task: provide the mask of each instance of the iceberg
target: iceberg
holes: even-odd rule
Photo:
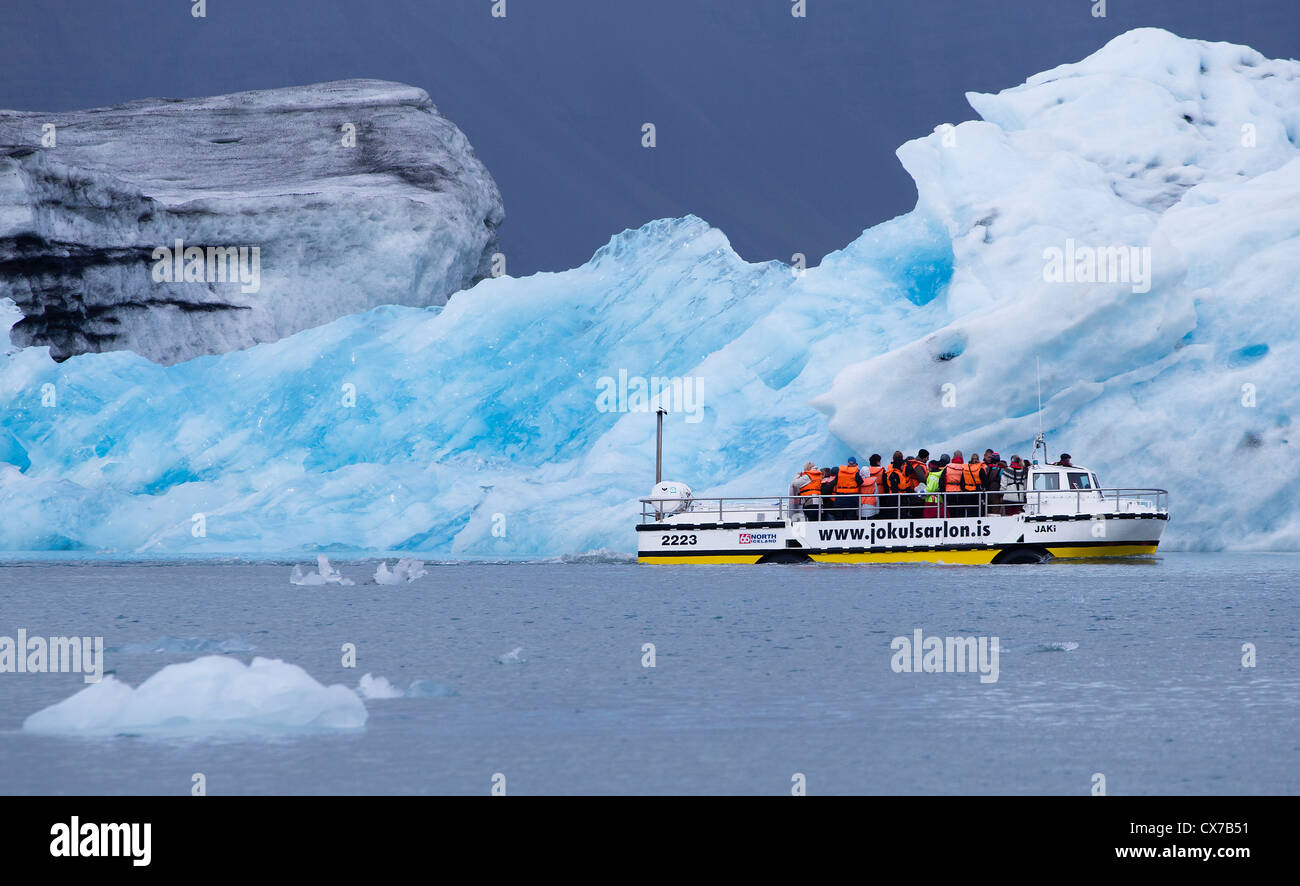
[[[421,698],[448,697],[458,695],[457,689],[425,679],[417,679],[405,690],[398,688],[383,676],[376,677],[368,673],[360,679],[357,692],[366,700],[387,700],[401,698]]]
[[[496,185],[460,130],[440,114],[422,89],[373,79],[346,81],[186,100],[152,99],[92,110],[55,113],[0,111],[0,297],[12,297],[26,316],[10,333],[18,344],[48,346],[55,360],[86,352],[128,349],[165,364],[246,347],[384,304],[436,305],[489,274],[504,213]]]
[[[352,580],[343,576],[339,570],[331,565],[326,556],[322,554],[317,556],[318,567],[316,572],[304,571],[300,564],[295,564],[291,572],[290,581],[293,585],[306,586],[319,586],[327,584],[338,584],[342,586],[351,586],[355,584]]]
[[[373,579],[377,584],[386,585],[397,585],[412,582],[428,574],[423,561],[409,558],[401,558],[390,571],[385,561],[381,561],[376,569]]]
[[[1289,374],[1300,365],[1300,62],[1266,59],[1252,49],[1143,29],[1122,35],[1091,56],[993,95],[968,96],[980,117],[903,144],[897,155],[918,186],[916,209],[873,227],[811,269],[742,261],[722,233],[695,216],[655,221],[615,236],[583,266],[564,272],[487,279],[439,307],[382,306],[243,350],[161,366],[129,352],[87,354],[56,364],[44,348],[8,348],[0,359],[0,510],[22,517],[0,523],[0,549],[200,553],[359,550],[438,558],[548,558],[634,551],[632,524],[654,479],[655,405],[667,407],[664,471],[702,496],[780,494],[806,459],[824,465],[895,449],[981,449],[1029,455],[1039,426],[1034,367],[1042,362],[1043,424],[1053,453],[1068,451],[1110,485],[1167,487],[1173,495],[1167,549],[1300,549],[1290,426],[1300,400]]]
[[[68,698],[27,717],[22,728],[33,733],[80,736],[142,735],[158,737],[207,736],[235,737],[253,735],[357,729],[364,727],[368,714],[358,693],[342,685],[323,686],[300,667],[279,660],[256,657],[250,665],[219,654],[165,667],[134,689],[111,675]]]

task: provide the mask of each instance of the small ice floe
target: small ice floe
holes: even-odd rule
[[[243,736],[358,729],[364,726],[368,715],[361,697],[344,685],[323,686],[300,667],[282,661],[257,657],[248,665],[228,656],[214,655],[164,667],[135,688],[109,676],[64,700],[26,717],[23,730],[43,734],[99,736],[130,735],[165,736]]]
[[[255,648],[241,637],[237,636],[225,639],[163,636],[146,643],[129,643],[118,646],[108,647],[107,651],[122,654],[180,653],[197,654],[203,653],[214,654],[249,653]]]
[[[383,676],[375,677],[368,673],[360,679],[358,691],[363,698],[370,700],[377,700],[401,698],[423,698],[453,696],[458,694],[454,688],[440,684],[430,680],[416,680],[405,690],[399,689]]]
[[[516,648],[498,657],[497,662],[501,664],[505,664],[524,663],[526,659],[523,654],[524,650],[523,647],[516,647]]]
[[[291,574],[290,580],[293,585],[316,586],[328,584],[338,584],[342,586],[350,586],[355,585],[353,581],[345,577],[329,563],[328,558],[323,554],[317,556],[318,572],[304,572],[301,565],[295,565]]]
[[[1072,641],[1064,641],[1060,642],[1052,642],[1038,645],[1035,650],[1038,652],[1067,652],[1075,650],[1079,647],[1079,643]]]
[[[381,561],[374,575],[374,580],[377,584],[386,585],[395,585],[412,582],[428,574],[424,567],[424,561],[404,558],[399,560],[390,572],[386,561]]]

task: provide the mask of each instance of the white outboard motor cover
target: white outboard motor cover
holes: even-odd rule
[[[689,509],[692,493],[690,487],[681,482],[664,481],[655,486],[649,497],[654,500],[657,511],[662,515],[671,515],[681,513]]]

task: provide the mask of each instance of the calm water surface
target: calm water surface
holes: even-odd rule
[[[103,635],[109,671],[134,686],[165,666],[215,651],[249,661],[255,654],[299,664],[321,683],[356,686],[362,673],[382,675],[401,688],[420,678],[455,689],[453,696],[366,701],[369,723],[359,732],[255,738],[51,738],[22,732],[25,717],[84,688],[79,674],[0,674],[0,793],[189,793],[192,773],[205,773],[209,794],[488,793],[493,773],[504,773],[509,793],[789,793],[793,773],[804,773],[809,793],[1086,793],[1100,771],[1111,794],[1300,793],[1300,555],[1167,554],[1147,561],[1004,567],[885,566],[645,567],[619,563],[430,565],[428,576],[401,587],[364,584],[378,561],[334,561],[356,587],[291,585],[290,562],[93,563],[62,561],[0,563],[0,635]],[[999,678],[986,685],[974,673],[906,674],[892,671],[890,640],[920,629],[927,635],[999,637]],[[358,647],[357,669],[341,666],[343,643]],[[1242,667],[1244,643],[1257,648],[1257,667]],[[656,667],[641,666],[646,642],[655,645]],[[500,657],[521,646],[520,661],[500,663]]]

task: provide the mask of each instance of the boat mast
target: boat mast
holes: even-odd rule
[[[666,412],[661,406],[657,408],[657,427],[656,450],[656,463],[655,480],[656,486],[662,482],[662,453],[663,431],[663,418]]]
[[[1034,442],[1035,453],[1040,447],[1043,451],[1043,460],[1042,462],[1045,466],[1048,462],[1048,455],[1042,421],[1041,375],[1041,363],[1040,358],[1036,357],[1036,373],[1038,408],[1039,432]]]

